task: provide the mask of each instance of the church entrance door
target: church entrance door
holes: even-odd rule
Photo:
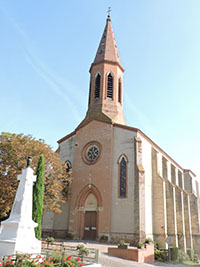
[[[95,240],[96,238],[96,211],[86,211],[85,213],[85,217],[84,234],[84,239],[87,240]]]

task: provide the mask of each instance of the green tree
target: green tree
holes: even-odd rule
[[[39,159],[37,168],[36,173],[37,179],[33,187],[33,219],[38,225],[35,229],[35,234],[36,238],[40,240],[41,239],[42,227],[42,222],[43,204],[44,186],[43,182],[44,170],[45,165],[44,164],[44,157],[42,154]]]
[[[14,134],[6,132],[2,132],[0,135],[0,220],[7,218],[11,210],[18,185],[17,176],[22,173],[22,169],[26,168],[26,163],[28,156],[32,156],[31,168],[36,171],[39,156],[43,154],[44,156],[45,167],[44,172],[44,197],[43,208],[46,210],[50,210],[57,213],[61,212],[60,203],[67,201],[69,184],[72,179],[66,169],[66,165],[60,159],[59,150],[55,153],[49,145],[45,144],[44,140],[37,140],[30,135],[18,134]]]

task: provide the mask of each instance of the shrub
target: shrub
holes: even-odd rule
[[[101,242],[107,242],[108,240],[108,236],[104,235],[102,235],[100,239]]]
[[[145,243],[150,244],[148,243],[153,243],[153,240],[151,238],[147,238],[146,240],[145,238]]]
[[[139,249],[140,249],[145,245],[141,242],[138,242],[137,247]]]
[[[127,249],[128,245],[127,242],[126,244],[124,240],[120,240],[120,243],[118,244],[118,248],[125,249]]]
[[[189,261],[190,260],[189,256],[185,253],[183,251],[179,250],[178,253],[178,262],[184,263],[182,262],[186,261]]]
[[[85,256],[83,255],[88,256],[89,252],[89,250],[85,248],[86,247],[82,244],[78,244],[77,246],[77,250],[79,250],[79,255],[83,256]]]
[[[46,241],[49,243],[52,243],[56,240],[52,237],[47,237]]]
[[[190,248],[187,249],[187,254],[190,258],[191,261],[194,261],[194,255],[195,257],[194,252],[194,250]]]
[[[158,261],[159,261],[163,262],[168,261],[168,251],[166,249],[162,249],[154,248],[155,259]]]
[[[177,247],[170,247],[171,260],[173,261],[177,261],[178,259],[178,254],[179,248]]]

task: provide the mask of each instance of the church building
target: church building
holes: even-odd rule
[[[75,130],[58,141],[60,157],[72,171],[73,180],[70,189],[69,199],[66,203],[61,205],[63,213],[57,214],[48,211],[43,217],[43,232],[47,235],[65,239],[69,235],[76,239],[119,241],[121,239],[131,242],[143,241],[147,238],[152,238],[163,248],[167,248],[168,244],[179,247],[186,251],[186,248],[194,248],[197,253],[200,249],[199,185],[193,172],[182,167],[146,135],[141,130],[127,125],[123,111],[123,70],[112,28],[110,16],[108,16],[103,34],[95,57],[90,69],[90,80],[88,109],[85,117]]]

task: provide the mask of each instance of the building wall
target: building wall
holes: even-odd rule
[[[134,201],[135,173],[135,163],[134,138],[137,134],[133,132],[122,128],[114,127],[113,157],[112,162],[113,166],[112,179],[112,196],[111,203],[112,201],[111,212],[111,233],[112,239],[133,239],[133,235],[138,234],[137,226],[138,222],[134,220],[134,214],[138,208]],[[119,159],[121,155],[125,155],[128,161],[127,176],[127,198],[120,198],[119,193],[119,177]]]
[[[43,216],[42,228],[44,237],[45,236],[52,236],[60,238],[64,238],[67,236],[69,225],[69,215],[70,201],[70,197],[69,195],[69,200],[65,203],[60,203],[61,207],[60,205],[61,213],[57,214],[51,211],[47,211]],[[73,171],[74,157],[74,152],[76,141],[76,137],[75,135],[71,137],[61,143],[60,146],[60,157],[63,162],[67,161],[68,159],[71,163],[72,165],[72,169]]]
[[[76,144],[74,154],[74,159],[73,178],[71,199],[69,231],[76,237],[83,238],[85,208],[85,204],[80,197],[85,198],[84,192],[89,192],[95,194],[98,201],[97,214],[98,221],[97,232],[97,237],[101,237],[103,235],[109,235],[110,231],[111,197],[111,184],[112,170],[113,132],[113,126],[114,125],[97,121],[92,121],[76,131]],[[95,164],[88,164],[84,160],[83,150],[86,145],[91,142],[97,142],[101,147],[101,153],[99,158]]]
[[[158,242],[161,247],[167,247],[168,244],[180,247],[186,252],[186,248],[194,248],[196,252],[199,250],[200,237],[199,233],[199,217],[198,198],[197,181],[191,172],[182,170],[182,169],[163,154],[152,147],[152,159],[153,181],[153,194],[152,198],[153,204],[153,227],[154,239]]]
[[[152,221],[152,147],[150,143],[141,136],[140,136],[142,143],[142,165],[145,171],[145,200],[144,198],[145,204],[145,231],[146,237],[152,238],[152,226],[153,228]]]
[[[74,160],[74,153],[76,142],[76,136],[74,133],[74,135],[70,137],[66,140],[64,141],[59,145],[60,149],[60,157],[63,162],[66,162],[64,161],[69,160],[71,162],[72,166],[72,170],[73,170]]]
[[[43,222],[43,228],[46,232],[51,231],[56,237],[65,237],[68,231],[74,235],[74,237],[83,238],[84,232],[84,216],[88,208],[87,201],[88,194],[95,204],[91,207],[97,214],[97,238],[106,235],[109,239],[114,240],[125,239],[131,241],[138,238],[140,241],[145,237],[152,237],[158,243],[160,247],[168,248],[168,245],[178,246],[186,251],[186,248],[194,248],[197,253],[200,249],[200,220],[199,213],[200,205],[199,198],[198,183],[192,172],[184,170],[163,152],[156,147],[147,139],[135,130],[124,127],[113,126],[113,124],[97,121],[94,120],[84,126],[76,131],[76,135],[70,137],[60,144],[60,154],[63,161],[69,160],[72,164],[73,174],[73,183],[72,183],[70,200],[61,207],[63,212],[60,214],[55,214],[48,212],[44,215]],[[128,161],[127,168],[127,195],[124,199],[119,197],[119,157],[124,154]],[[87,164],[84,159],[83,151],[85,146],[91,142],[97,142],[101,148],[101,155],[95,164]]]

